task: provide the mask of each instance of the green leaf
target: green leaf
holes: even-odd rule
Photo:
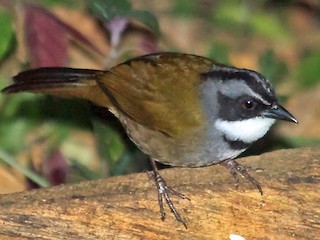
[[[229,53],[228,48],[225,44],[221,43],[214,43],[210,48],[207,57],[216,61],[223,64],[229,64]]]
[[[320,51],[313,51],[309,53],[301,60],[301,61],[298,67],[297,66],[298,74],[298,80],[301,86],[306,87],[310,87],[314,86],[320,82]]]
[[[296,137],[291,137],[289,138],[285,138],[284,140],[290,147],[291,148],[299,148],[303,147],[318,146],[320,145],[320,139],[318,138],[314,138]]]
[[[191,17],[195,15],[197,8],[198,3],[197,1],[183,0],[177,0],[175,1],[174,2],[173,13],[180,16],[187,17]]]
[[[147,11],[133,10],[131,5],[129,1],[125,0],[92,0],[94,1],[89,1],[88,6],[89,11],[96,17],[102,21],[107,22],[114,19],[119,18],[127,18],[128,20],[133,19],[137,20],[152,30],[156,34],[158,35],[160,31],[158,21],[154,15]]]
[[[121,136],[119,132],[114,129],[110,126],[98,120],[94,120],[92,121],[93,123],[94,131],[97,137],[99,146],[99,150],[103,158],[107,161],[111,176],[112,175],[114,175],[113,170],[123,155],[125,151],[125,145]]]
[[[253,15],[250,19],[249,24],[250,28],[257,33],[263,35],[272,39],[281,40],[287,40],[289,37],[289,33],[284,22],[280,20],[278,16],[269,12],[257,12],[257,13]]]
[[[240,25],[246,23],[249,17],[248,10],[242,3],[241,5],[241,1],[219,1],[218,3],[213,10],[213,17],[214,22],[218,23],[221,25],[226,26],[224,25],[230,26],[236,28]]]
[[[259,60],[260,70],[260,72],[264,74],[265,78],[266,77],[274,83],[277,83],[287,75],[288,71],[287,65],[282,61],[276,58],[276,57],[273,50],[269,49],[264,52],[261,56]]]
[[[0,31],[1,31],[0,38],[0,62],[7,56],[12,48],[11,49],[13,38],[14,40],[14,31],[12,25],[12,20],[11,15],[3,10],[0,9],[0,24],[1,22]]]
[[[126,0],[94,0],[92,1],[88,1],[88,8],[92,13],[95,16],[102,21],[109,21],[115,18],[119,17],[123,17],[128,15],[132,9],[130,2]]]
[[[246,1],[235,0],[231,1],[218,1],[218,3],[215,7],[213,11],[213,18],[214,22],[224,27],[227,27],[233,30],[238,31],[244,31],[244,34],[248,35],[248,30],[270,38],[278,41],[281,40],[286,40],[290,39],[290,33],[287,28],[286,23],[283,19],[280,18],[277,12],[268,10],[263,8],[264,6],[262,2],[256,1]]]
[[[19,152],[24,144],[24,140],[26,135],[34,126],[32,122],[25,119],[15,119],[17,120],[7,121],[1,121],[0,128],[0,146],[7,151],[16,153]]]
[[[157,35],[161,34],[160,33],[160,29],[159,24],[156,17],[154,15],[147,11],[141,11],[135,10],[137,11],[132,11],[130,15],[133,18],[137,20],[146,26],[153,32]]]

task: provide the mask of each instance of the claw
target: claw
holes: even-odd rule
[[[239,184],[239,179],[238,175],[240,175],[244,178],[248,180],[251,184],[257,188],[261,195],[263,195],[263,191],[260,183],[250,175],[246,167],[238,163],[232,159],[229,159],[224,161],[220,164],[222,165],[229,169],[232,175],[236,180],[236,188],[238,188]]]
[[[172,201],[171,202],[170,194],[175,195],[183,199],[186,199],[191,200],[184,195],[178,192],[167,186],[166,182],[165,181],[159,173],[158,169],[157,169],[155,161],[151,158],[151,162],[153,169],[153,178],[156,184],[158,192],[158,203],[160,208],[161,218],[164,222],[166,216],[165,209],[164,211],[163,199],[165,199],[166,203],[178,222],[182,223],[187,230],[187,226],[186,223],[182,218],[178,211],[176,209]],[[151,176],[149,173],[149,177]]]

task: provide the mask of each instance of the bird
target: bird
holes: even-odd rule
[[[187,228],[187,224],[175,207],[171,200],[171,194],[183,198],[189,198],[169,187],[160,174],[156,162],[176,167],[201,167],[216,164],[220,164],[228,168],[235,177],[239,175],[244,177],[252,183],[263,195],[261,184],[250,175],[246,168],[234,159],[267,133],[276,120],[282,120],[297,123],[296,118],[284,108],[280,104],[274,89],[268,79],[256,71],[222,64],[208,58],[187,53],[159,52],[135,57],[106,70],[100,70],[60,67],[51,67],[26,70],[19,73],[13,77],[13,83],[1,91],[7,94],[23,92],[42,93],[60,97],[73,97],[87,100],[98,106],[106,108],[118,118],[132,142],[146,154],[150,157],[153,178],[158,191],[158,201],[162,220],[165,220],[164,200],[176,219]]]

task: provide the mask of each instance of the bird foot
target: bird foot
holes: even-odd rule
[[[167,186],[166,182],[160,174],[154,163],[153,166],[153,172],[148,174],[151,178],[151,174],[155,182],[158,192],[158,203],[160,208],[161,218],[164,222],[166,215],[164,208],[163,199],[166,203],[178,222],[182,223],[187,230],[187,226],[185,221],[184,221],[172,202],[170,195],[174,195],[180,197],[180,198],[190,200],[190,199],[183,194],[180,193]]]
[[[263,195],[263,191],[260,183],[254,178],[250,175],[246,167],[238,163],[234,160],[232,159],[228,159],[230,160],[226,160],[221,163],[220,164],[230,170],[231,173],[234,178],[235,178],[236,182],[236,188],[240,187],[239,186],[240,178],[239,180],[239,175],[246,179],[247,180],[254,186],[257,188],[261,195]]]

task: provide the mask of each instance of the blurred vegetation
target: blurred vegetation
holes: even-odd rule
[[[207,56],[220,62],[258,70],[271,80],[279,89],[283,89],[281,99],[289,99],[294,93],[316,87],[320,80],[320,46],[319,42],[320,8],[318,1],[292,1],[208,0],[190,1],[186,0],[146,1],[107,0],[77,1],[67,1],[45,0],[36,2],[50,10],[61,22],[66,35],[72,35],[74,39],[68,43],[69,52],[64,57],[75,67],[92,66],[98,68],[106,68],[129,57],[159,50],[166,51],[173,50]],[[5,160],[1,164],[13,174],[20,172],[30,180],[24,182],[26,188],[51,184],[58,184],[60,175],[61,182],[74,182],[86,179],[94,179],[149,169],[147,158],[127,138],[121,126],[113,116],[104,109],[100,109],[81,100],[59,99],[42,95],[20,94],[12,96],[0,95],[0,159]],[[0,47],[0,88],[9,84],[11,76],[31,65],[32,58],[35,51],[22,37],[28,29],[21,26],[21,17],[24,5],[23,1],[0,1],[0,20],[1,24]],[[248,154],[277,148],[305,146],[319,143],[318,139],[277,138],[274,142],[272,132]],[[74,16],[74,12],[88,16],[95,24],[96,29],[81,36],[75,31],[81,30],[82,24],[71,25],[75,30],[70,32],[69,23]],[[97,40],[91,37],[99,34]],[[52,16],[46,15],[51,22]],[[92,46],[100,50],[99,54]],[[57,150],[60,154],[51,154]]]

